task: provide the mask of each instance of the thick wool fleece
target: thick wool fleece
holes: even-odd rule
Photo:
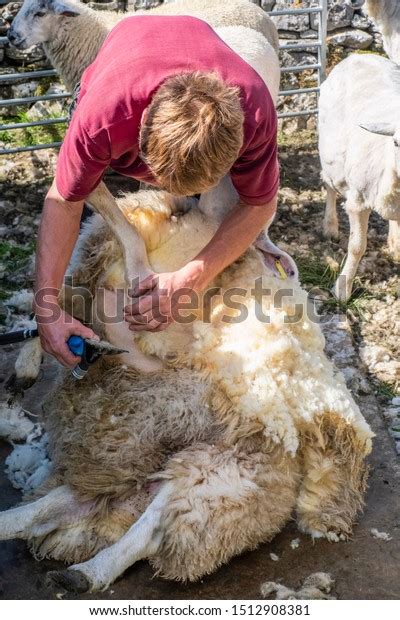
[[[282,442],[286,450],[294,456],[299,444],[299,431],[303,426],[326,414],[336,415],[354,428],[364,447],[364,454],[370,452],[372,433],[346,386],[342,374],[336,371],[324,352],[325,339],[315,317],[308,307],[307,296],[298,283],[280,280],[269,274],[256,251],[251,248],[245,256],[223,272],[210,287],[217,287],[218,293],[213,300],[208,322],[197,321],[190,325],[175,325],[159,335],[144,331],[137,341],[144,350],[177,367],[184,365],[198,369],[211,376],[220,388],[220,405],[215,408],[232,434],[231,441],[244,432],[263,430],[277,443]],[[143,205],[138,209],[128,207],[128,200],[122,201],[121,206],[139,229],[145,240],[154,271],[170,271],[180,267],[208,241],[212,233],[200,212],[194,209],[176,220],[165,219],[168,209],[160,192],[157,198],[159,202],[151,211]],[[238,310],[228,309],[223,302],[224,296],[231,289],[240,289],[243,308]],[[105,281],[110,277],[113,283],[122,282],[121,263],[109,267]],[[253,293],[257,277],[261,277],[261,283],[266,292],[259,300]],[[238,317],[244,311],[248,318],[235,322],[227,322]],[[264,318],[259,320],[261,310]],[[156,198],[149,195],[148,200]]]
[[[335,369],[324,352],[325,339],[315,317],[308,307],[307,296],[298,283],[281,280],[270,275],[256,251],[251,248],[245,256],[223,272],[210,287],[215,287],[218,292],[213,298],[207,322],[197,321],[189,325],[175,324],[162,333],[142,332],[136,341],[145,352],[156,356],[170,366],[195,368],[213,379],[219,388],[217,400],[214,404],[218,417],[225,425],[231,441],[242,434],[261,430],[276,443],[282,443],[288,452],[294,456],[299,446],[299,433],[302,427],[324,415],[335,415],[354,428],[366,455],[370,451],[372,433],[345,384],[343,375]],[[155,271],[172,271],[183,265],[204,246],[213,233],[200,212],[194,209],[179,217],[170,217],[173,202],[161,192],[146,192],[133,199],[133,206],[128,196],[119,203],[129,219],[136,225],[145,240],[151,264]],[[80,265],[76,276],[93,288],[93,281],[100,272],[102,285],[116,287],[123,282],[121,257],[116,243],[99,222],[93,222],[93,238],[88,230],[73,262]],[[222,300],[231,289],[240,289],[242,309],[228,309]],[[264,290],[262,298],[257,299],[253,291],[258,276]],[[93,244],[101,239],[98,252],[93,252]],[[234,322],[244,312],[248,318]]]
[[[343,378],[326,358],[321,330],[306,314],[306,295],[297,283],[278,280],[269,274],[253,248],[215,280],[216,298],[198,311],[198,317],[192,324],[175,324],[163,332],[135,335],[127,329],[122,334],[129,353],[122,358],[105,358],[92,369],[85,382],[74,384],[66,372],[44,408],[54,472],[50,487],[63,483],[72,487],[79,505],[75,517],[48,534],[33,531],[29,541],[35,555],[80,562],[119,538],[147,506],[160,484],[167,480],[171,492],[163,513],[161,545],[150,561],[163,576],[181,580],[197,580],[237,554],[274,537],[296,509],[300,527],[315,536],[348,537],[358,509],[362,508],[366,477],[365,455],[370,451],[372,433],[345,386]],[[214,232],[197,208],[187,210],[163,192],[142,192],[119,200],[119,206],[144,237],[152,269],[166,272],[181,267],[206,244]],[[123,267],[120,247],[104,223],[95,216],[84,229],[70,269],[80,284],[87,285],[94,297],[93,311],[99,302],[101,285],[109,291],[124,286]],[[149,374],[134,370],[138,350],[143,355],[154,354],[163,367]],[[227,307],[222,298],[225,292],[242,288],[242,309]],[[269,292],[257,301],[250,292],[258,275]],[[97,322],[96,330],[112,340],[109,326]],[[261,308],[270,320],[262,323],[255,315]],[[239,323],[223,320],[236,318],[242,311],[247,316]],[[38,494],[47,493],[47,485]]]

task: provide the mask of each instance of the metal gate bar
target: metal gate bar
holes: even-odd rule
[[[326,44],[327,28],[328,0],[319,0],[319,6],[314,7],[291,9],[285,9],[267,12],[271,16],[314,14],[318,15],[318,37],[317,41],[310,40],[310,41],[305,40],[300,42],[288,42],[279,46],[279,50],[288,50],[292,51],[316,48],[318,52],[318,58],[317,63],[313,64],[291,66],[282,68],[280,73],[299,73],[303,71],[317,71],[317,87],[308,89],[303,88],[295,89],[283,90],[279,92],[279,96],[293,96],[304,93],[311,92],[319,93],[320,87],[326,76]],[[309,116],[318,114],[318,108],[308,110],[288,112],[278,114],[279,119],[292,118],[298,116]]]
[[[320,86],[326,77],[326,45],[328,0],[319,0],[319,6],[305,8],[285,9],[267,12],[271,16],[276,16],[314,14],[318,15],[318,39],[284,43],[279,46],[280,50],[294,51],[308,49],[318,49],[318,61],[314,64],[298,65],[282,68],[281,74],[298,73],[305,71],[317,71],[317,86],[308,88],[288,89],[279,92],[279,96],[293,96],[310,93],[319,93]],[[0,75],[0,84],[30,80],[46,77],[57,76],[58,72],[54,69],[45,69],[36,71],[18,72]],[[40,101],[64,100],[69,97],[70,93],[57,94],[0,100],[0,108],[19,106]],[[0,126],[0,131],[9,131],[34,127],[55,125],[67,122],[67,117],[56,118],[37,121],[5,124]],[[53,142],[51,143],[0,149],[0,155],[5,155],[59,147],[62,142]],[[280,119],[314,115],[318,113],[318,109],[310,109],[277,114]],[[0,42],[8,42],[7,37],[0,37]]]

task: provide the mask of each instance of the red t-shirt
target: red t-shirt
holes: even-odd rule
[[[87,197],[96,188],[108,166],[119,173],[156,185],[149,169],[139,156],[138,137],[142,114],[151,101],[153,94],[168,77],[184,72],[200,71],[217,73],[227,84],[239,86],[244,114],[244,142],[238,158],[231,170],[232,181],[243,201],[254,205],[266,203],[276,195],[279,182],[279,172],[277,160],[277,118],[274,105],[266,85],[254,69],[224,43],[207,23],[199,19],[186,16],[169,16],[139,15],[124,19],[111,31],[94,61],[83,73],[79,100],[59,154],[56,173],[56,186],[65,200],[78,201]]]

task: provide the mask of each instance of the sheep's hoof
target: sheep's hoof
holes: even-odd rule
[[[335,225],[333,226],[328,226],[323,228],[323,238],[324,238],[329,241],[333,241],[335,242],[339,241],[340,237],[340,235],[339,231]]]
[[[90,584],[86,576],[81,571],[72,569],[65,569],[67,570],[55,571],[49,571],[46,576],[46,585],[49,587],[61,587],[70,592],[79,593],[84,593],[90,590]]]

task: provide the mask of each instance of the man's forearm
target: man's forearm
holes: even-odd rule
[[[45,200],[39,232],[37,245],[36,264],[35,291],[36,295],[39,291],[47,291],[48,297],[56,297],[62,286],[65,273],[79,233],[80,219],[84,202],[70,203],[63,201],[54,188],[54,183]]]
[[[246,251],[276,212],[277,200],[276,197],[271,201],[263,205],[250,205],[240,204],[224,219],[215,235],[203,250],[184,268],[188,275],[188,279],[192,279],[194,289],[203,290],[211,280]]]

